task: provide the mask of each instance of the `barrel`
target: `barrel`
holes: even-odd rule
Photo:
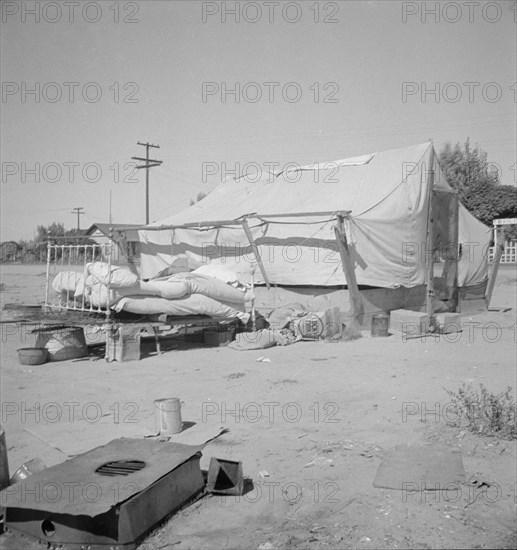
[[[86,356],[88,353],[83,327],[64,327],[56,328],[50,327],[37,330],[36,347],[44,347],[48,350],[48,354],[50,361],[60,361],[78,358]]]
[[[390,316],[383,312],[382,313],[374,314],[372,317],[371,336],[376,337],[385,337],[389,336],[389,324]]]
[[[155,420],[156,432],[162,435],[169,435],[181,432],[183,427],[181,416],[181,403],[179,398],[162,398],[154,401]]]

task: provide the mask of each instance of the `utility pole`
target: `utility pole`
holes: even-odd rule
[[[76,213],[77,215],[77,232],[81,231],[80,230],[80,215],[84,214],[84,210],[83,207],[75,207],[72,211],[71,213]]]
[[[135,167],[138,169],[146,169],[146,225],[150,224],[149,223],[149,172],[150,168],[162,165],[162,160],[149,159],[149,148],[160,148],[159,145],[155,145],[148,143],[137,142],[137,145],[144,146],[146,149],[146,158],[136,157],[132,157],[132,160],[136,160],[144,162],[145,164]]]

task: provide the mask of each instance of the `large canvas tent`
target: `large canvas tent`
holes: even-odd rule
[[[193,268],[206,263],[221,264],[246,280],[255,268],[255,282],[269,287],[328,289],[344,288],[413,289],[429,286],[432,260],[439,254],[446,260],[442,298],[450,298],[456,288],[471,288],[486,284],[487,276],[486,252],[490,239],[490,230],[473,217],[457,200],[457,193],[448,185],[437,161],[432,142],[335,161],[295,167],[276,174],[264,173],[248,174],[221,184],[204,199],[184,211],[139,230],[141,249],[141,275],[145,278],[155,277],[181,259]]]

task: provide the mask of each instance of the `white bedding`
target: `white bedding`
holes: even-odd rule
[[[174,316],[205,315],[212,317],[237,318],[242,317],[244,308],[240,307],[235,304],[226,304],[203,295],[198,294],[194,294],[186,297],[173,300],[169,300],[157,297],[137,296],[127,297],[120,299],[114,307],[117,312],[124,311],[137,314],[165,314]]]
[[[236,281],[227,284],[222,277],[211,276],[204,273],[187,272],[149,281],[139,281],[135,274],[123,267],[111,266],[110,290],[109,295],[107,285],[109,273],[107,265],[99,262],[87,263],[86,280],[82,274],[75,272],[62,272],[57,274],[52,283],[53,289],[60,294],[62,303],[69,299],[77,303],[104,309],[108,307],[118,310],[141,314],[165,314],[178,316],[193,315],[207,315],[217,317],[235,317],[241,315],[245,305],[252,297],[241,284],[241,289],[235,288]]]

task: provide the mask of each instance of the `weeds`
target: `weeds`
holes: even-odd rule
[[[479,390],[473,388],[471,384],[467,386],[464,382],[457,393],[443,388],[450,397],[457,420],[450,423],[458,426],[466,424],[467,429],[475,433],[490,436],[495,436],[505,439],[517,439],[517,405],[511,394],[512,388],[508,386],[506,391],[496,394],[489,392],[482,383]]]

